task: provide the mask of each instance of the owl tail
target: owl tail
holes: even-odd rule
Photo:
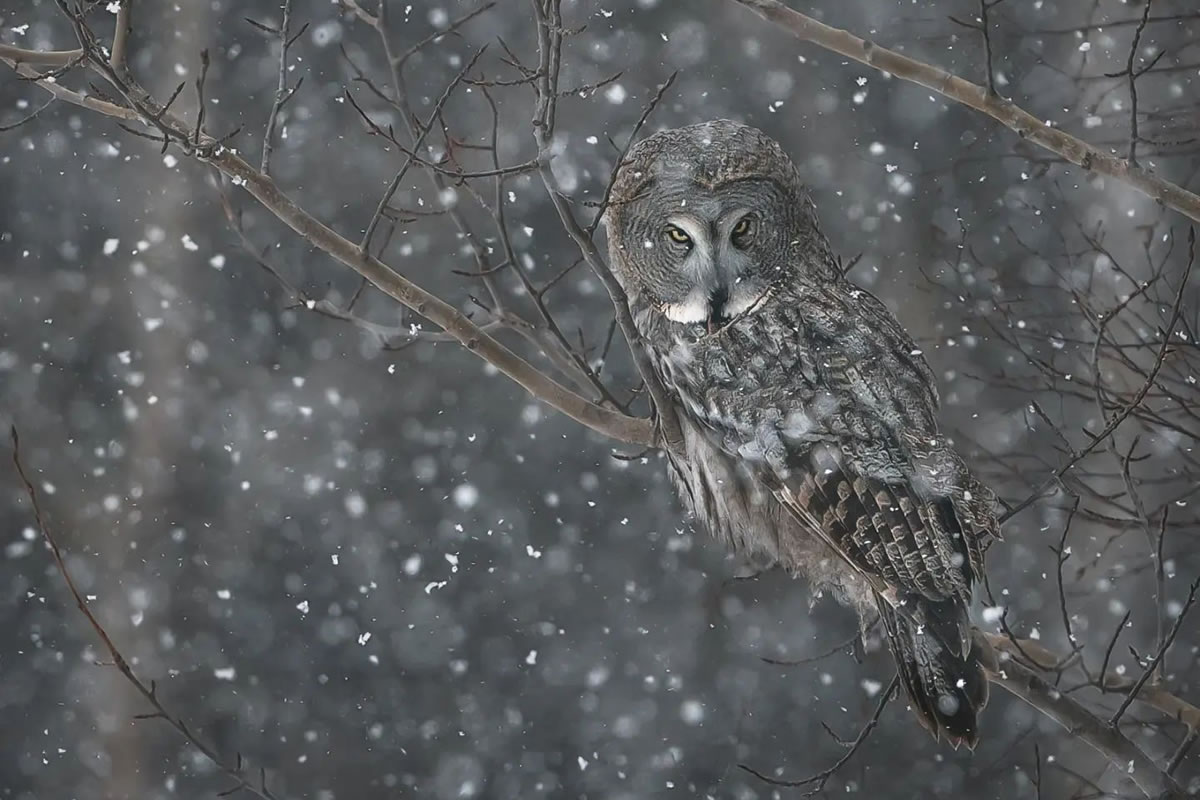
[[[910,599],[905,610],[913,613],[900,613],[886,600],[879,598],[878,606],[897,666],[900,680],[922,725],[939,741],[944,737],[956,749],[963,743],[973,750],[978,742],[978,716],[988,700],[988,683],[979,658],[978,646],[972,647],[969,636],[962,636],[961,631],[969,630],[965,608],[953,601],[934,603],[921,599]]]

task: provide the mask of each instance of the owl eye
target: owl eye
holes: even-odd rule
[[[667,237],[674,243],[682,245],[691,245],[692,239],[687,233],[677,226],[673,225],[669,225],[666,229]]]
[[[732,229],[730,236],[732,242],[736,245],[743,245],[752,233],[754,228],[754,221],[752,217],[748,215],[739,220]]]

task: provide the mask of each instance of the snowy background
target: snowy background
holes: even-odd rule
[[[891,677],[890,657],[876,648],[789,667],[761,661],[821,656],[855,634],[852,615],[779,574],[729,584],[739,566],[683,519],[656,457],[622,462],[610,444],[547,408],[455,344],[420,344],[392,353],[351,325],[305,311],[239,247],[204,168],[78,108],[56,103],[27,125],[0,134],[0,422],[19,425],[26,459],[79,586],[136,671],[221,754],[264,766],[281,798],[772,797],[777,790],[736,768],[739,762],[795,779],[826,767],[844,752],[821,726],[853,738]],[[790,39],[729,1],[564,3],[568,25],[588,24],[564,54],[564,88],[624,74],[594,95],[562,101],[557,176],[576,199],[598,199],[616,155],[658,84],[680,71],[650,128],[732,116],[782,140],[811,184],[828,236],[846,259],[862,254],[851,275],[899,313],[942,378],[945,426],[1004,498],[1019,502],[1063,459],[1055,436],[1027,411],[1036,373],[980,313],[1001,295],[1030,341],[1067,373],[1088,362],[1090,341],[1069,290],[1110,308],[1132,285],[1081,244],[1080,229],[1104,228],[1112,258],[1141,276],[1184,222],[1126,187],[1051,162],[988,119],[904,83]],[[0,798],[208,798],[230,784],[159,720],[132,721],[149,709],[112,667],[72,602],[36,534],[27,499],[6,467],[0,494]],[[293,200],[356,241],[398,164],[342,98],[348,88],[381,125],[398,120],[354,75],[339,49],[386,87],[386,69],[375,33],[325,0],[294,0],[294,24],[311,23],[291,53],[303,87],[286,109],[272,174]],[[1142,6],[1102,0],[1011,0],[994,10],[997,89],[1037,115],[1123,153],[1127,148],[1128,84],[1102,75],[1124,69],[1134,26]],[[939,748],[895,702],[870,742],[826,789],[889,798],[1030,796],[1034,749],[1116,793],[1137,791],[1020,703],[994,690],[977,753]],[[275,3],[215,1],[141,5],[130,66],[160,99],[197,74],[200,49],[211,50],[209,130],[246,126],[234,142],[255,164],[275,85],[279,46],[243,20],[279,21]],[[1095,656],[1128,608],[1135,612],[1112,662],[1137,673],[1126,647],[1154,648],[1154,583],[1140,531],[1100,551],[1115,527],[1084,518],[1073,534],[1081,555],[1067,567],[1074,625]],[[1200,161],[1185,141],[1195,123],[1200,24],[1189,0],[1159,0],[1142,43],[1168,54],[1138,85],[1154,168],[1195,190]],[[991,581],[1016,630],[1065,651],[1053,556],[1069,502],[1060,495],[1023,512],[990,555]],[[974,20],[977,2],[822,2],[825,20],[980,81],[985,69],[980,35],[948,19]],[[492,43],[481,69],[494,79],[516,76],[500,62],[499,36],[528,64],[537,63],[528,4],[507,0],[409,60],[404,70],[413,107],[423,116],[476,48]],[[468,250],[444,215],[397,227],[385,260],[467,311],[483,288],[451,271],[474,269]],[[345,304],[359,280],[238,195],[250,238],[305,293]],[[531,279],[545,282],[577,257],[536,180],[509,179],[512,240]],[[602,286],[580,267],[547,297],[563,328],[599,346],[610,321]],[[48,0],[0,0],[0,41],[38,49],[74,47],[72,32]],[[1166,606],[1176,612],[1198,570],[1194,504],[1172,509]],[[1183,455],[1195,442],[1148,435],[1156,478],[1145,490],[1151,509],[1195,486]],[[531,90],[502,88],[500,155],[505,164],[533,157]],[[393,2],[398,47],[415,45],[473,3]],[[456,135],[478,144],[492,121],[478,91],[455,96],[446,117]],[[16,122],[46,97],[0,65],[0,126]],[[1187,628],[1168,661],[1175,688],[1196,702],[1198,625]],[[1080,448],[1092,401],[1064,394],[1043,406]],[[413,322],[381,294],[366,292],[356,310],[387,326]],[[441,200],[415,172],[396,205],[436,211]],[[613,354],[606,372],[623,395],[633,384],[626,356]],[[1170,755],[1171,741],[1135,727],[1128,732],[1155,756]],[[1044,763],[1044,780],[1068,797],[1082,782]],[[460,205],[481,231],[491,222],[463,192]],[[196,98],[189,85],[175,110],[193,119]],[[1164,307],[1146,304],[1147,337]],[[1094,469],[1115,476],[1116,463],[1098,456]],[[1194,753],[1179,774],[1200,774]],[[1182,268],[1177,244],[1167,275]]]

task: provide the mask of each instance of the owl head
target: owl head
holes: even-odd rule
[[[777,142],[755,128],[725,119],[655,133],[632,147],[618,173],[605,219],[614,273],[631,296],[677,323],[715,325],[753,310],[778,285],[803,277],[818,280],[835,278],[837,271],[827,244],[818,227],[815,208],[793,164]]]

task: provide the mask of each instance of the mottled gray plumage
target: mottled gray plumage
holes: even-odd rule
[[[672,477],[688,509],[717,537],[748,558],[777,563],[855,608],[865,625],[881,616],[906,690],[922,722],[935,736],[975,745],[978,713],[987,700],[987,684],[970,637],[968,611],[974,583],[982,577],[984,548],[998,533],[992,493],[975,480],[937,428],[935,378],[912,340],[877,298],[845,280],[818,223],[815,208],[792,163],[777,143],[756,129],[727,120],[656,133],[633,148],[618,175],[606,220],[613,268],[629,296],[631,310],[657,372],[677,404],[684,436],[684,455],[671,458]]]

